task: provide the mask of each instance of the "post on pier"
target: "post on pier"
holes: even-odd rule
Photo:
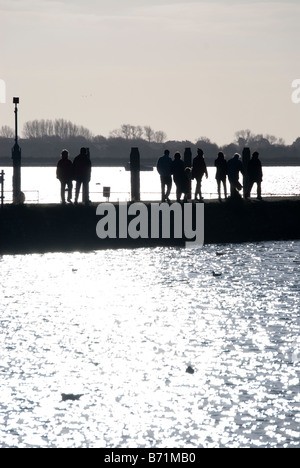
[[[246,146],[243,150],[242,155],[242,160],[244,169],[243,182],[243,192],[244,198],[248,199],[250,195],[249,190],[249,175],[248,168],[251,156],[250,148]]]
[[[186,148],[184,152],[184,161],[185,167],[192,167],[192,155],[191,148]]]
[[[140,157],[139,148],[135,147],[131,149],[130,160],[131,183],[131,200],[132,202],[136,202],[140,201]]]
[[[3,208],[4,200],[4,179],[5,181],[4,176],[5,174],[3,170],[2,169],[0,176],[1,191],[0,192],[1,204],[1,208]]]

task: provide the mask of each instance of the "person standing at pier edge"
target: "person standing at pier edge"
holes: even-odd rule
[[[226,183],[227,173],[227,162],[225,158],[225,156],[223,152],[218,152],[218,157],[215,161],[216,173],[216,177],[218,192],[218,197],[220,202],[222,200],[221,195],[221,184],[223,184],[225,200],[227,197],[227,187]]]
[[[205,173],[207,179],[208,175],[206,163],[204,157],[204,153],[202,149],[198,149],[197,151],[197,155],[194,159],[193,161],[192,172],[192,178],[196,180],[195,201],[197,200],[197,196],[199,195],[200,201],[203,200],[202,193],[202,179]]]
[[[179,202],[181,198],[182,193],[186,192],[185,191],[185,179],[186,181],[185,166],[183,161],[181,158],[181,154],[177,151],[174,156],[174,159],[172,163],[172,170],[174,182],[176,186],[176,196],[177,202]]]
[[[241,197],[239,193],[239,191],[243,188],[239,181],[239,175],[240,171],[243,175],[244,173],[244,169],[243,164],[238,153],[236,153],[233,158],[228,161],[227,166],[228,176],[230,184],[231,192],[231,198],[234,199],[239,198]]]
[[[68,189],[68,196],[67,201],[72,204],[72,196],[73,182],[72,184],[73,176],[73,163],[69,159],[69,153],[67,150],[63,150],[61,154],[61,158],[58,162],[57,166],[56,175],[61,184],[61,203],[64,204],[66,203],[65,199],[65,195],[66,185]]]
[[[161,182],[162,202],[166,202],[164,201],[170,202],[169,198],[172,186],[172,160],[169,155],[170,155],[170,151],[169,150],[165,150],[163,156],[159,158],[158,162],[157,163],[157,170],[160,176]]]
[[[257,198],[258,200],[262,200],[262,196],[261,185],[263,178],[262,164],[259,158],[259,154],[257,151],[252,154],[252,158],[249,162],[248,167],[249,185],[247,194],[246,198],[250,198],[252,188],[255,183],[257,184]]]
[[[75,204],[77,204],[80,191],[82,185],[82,197],[83,203],[87,205],[90,203],[89,198],[89,184],[91,176],[91,163],[89,155],[89,149],[82,147],[79,155],[74,159],[73,166],[73,178],[76,182],[75,200]]]

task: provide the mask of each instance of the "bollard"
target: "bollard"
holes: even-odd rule
[[[3,208],[4,200],[4,175],[5,175],[3,170],[2,169],[0,177],[1,191],[1,196],[0,194],[1,202],[1,208]]]
[[[191,148],[186,148],[184,152],[184,161],[185,167],[192,167],[192,155]]]
[[[131,148],[130,161],[131,183],[131,200],[132,202],[136,202],[140,201],[140,158],[139,149],[137,148]]]
[[[243,192],[244,198],[249,198],[250,195],[249,190],[249,180],[248,167],[251,155],[250,149],[249,147],[245,147],[243,150],[242,155],[242,160],[244,168],[243,183]]]

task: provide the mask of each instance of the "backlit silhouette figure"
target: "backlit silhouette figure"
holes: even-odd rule
[[[227,187],[226,183],[227,173],[227,162],[225,158],[225,156],[223,152],[218,152],[218,157],[215,161],[216,173],[216,177],[218,192],[218,197],[221,202],[221,184],[223,185],[225,200],[227,197]]]
[[[196,181],[195,200],[197,200],[198,194],[201,201],[202,199],[203,201],[202,192],[202,179],[205,173],[207,179],[208,175],[206,163],[204,157],[204,153],[201,148],[197,150],[197,155],[194,159],[193,161],[192,174],[192,178],[197,180]]]
[[[248,168],[249,186],[248,190],[247,197],[250,197],[252,188],[255,183],[257,184],[257,198],[258,200],[262,200],[261,184],[263,179],[263,174],[261,161],[260,161],[258,152],[254,152],[250,161],[249,160]]]
[[[243,175],[244,174],[244,170],[242,162],[238,153],[236,153],[233,158],[229,160],[227,164],[228,176],[230,184],[231,192],[231,196],[233,199],[236,198],[240,198],[240,196],[239,191],[243,188],[239,181],[239,175],[240,171]]]
[[[82,185],[82,199],[84,204],[89,204],[89,184],[91,176],[91,162],[89,156],[89,152],[87,148],[81,148],[80,153],[74,160],[73,165],[73,177],[76,182],[75,202],[77,205],[80,191]]]
[[[72,199],[72,195],[73,183],[72,184],[73,176],[73,164],[68,158],[70,153],[66,150],[63,150],[61,154],[61,158],[58,162],[57,166],[56,175],[61,184],[61,203],[66,204],[65,197],[66,186],[68,190],[68,196],[67,200],[70,204]]]
[[[185,166],[183,161],[181,158],[181,154],[177,151],[174,156],[174,159],[172,165],[172,170],[175,186],[176,184],[176,198],[178,202],[180,201],[182,193],[186,192],[185,191],[185,183],[186,179],[185,170]]]
[[[169,198],[172,186],[172,160],[169,155],[170,155],[170,151],[165,149],[164,154],[161,158],[160,157],[157,163],[157,168],[158,172],[160,175],[161,182],[162,202],[169,201],[170,201]]]

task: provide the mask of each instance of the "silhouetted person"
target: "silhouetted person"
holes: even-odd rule
[[[78,199],[80,191],[82,184],[82,197],[83,203],[88,204],[89,202],[89,184],[91,176],[91,162],[89,156],[89,152],[87,148],[81,148],[80,153],[74,160],[73,165],[73,178],[76,182],[75,203],[78,203]]]
[[[181,154],[177,151],[174,156],[174,159],[172,165],[172,170],[175,186],[176,184],[176,197],[177,201],[180,201],[182,193],[184,193],[185,189],[185,183],[186,179],[185,170],[185,166],[184,162],[181,158]]]
[[[258,152],[254,152],[250,161],[249,160],[248,169],[249,185],[247,195],[247,197],[250,197],[252,188],[255,183],[257,184],[257,199],[261,200],[262,198],[261,185],[263,178],[262,164],[259,158],[259,154]]]
[[[205,173],[207,179],[208,175],[206,163],[204,157],[204,153],[201,148],[197,150],[197,155],[194,159],[193,161],[192,174],[192,178],[197,180],[196,181],[195,200],[197,200],[197,196],[199,195],[199,199],[203,201],[202,192],[202,179]]]
[[[157,168],[158,172],[160,175],[161,182],[162,202],[169,201],[170,201],[169,198],[172,186],[172,160],[169,155],[170,155],[170,151],[169,150],[165,150],[163,156],[159,158],[158,162],[157,163]]]
[[[72,184],[73,176],[73,163],[68,159],[69,155],[68,150],[63,150],[61,154],[61,159],[58,161],[57,166],[56,175],[61,184],[61,203],[64,204],[66,203],[65,199],[65,195],[66,185],[68,189],[68,196],[67,200],[70,204],[72,199],[72,195],[73,183]]]
[[[239,175],[240,171],[244,175],[244,171],[243,164],[238,153],[236,153],[233,158],[229,160],[227,164],[228,178],[230,183],[231,193],[231,197],[234,198],[240,198],[240,196],[239,191],[243,188],[239,181]]]
[[[215,161],[216,173],[216,177],[218,192],[218,197],[221,202],[221,184],[223,185],[225,200],[227,197],[227,187],[226,183],[227,173],[227,162],[225,158],[225,156],[223,152],[218,152],[218,157]]]

